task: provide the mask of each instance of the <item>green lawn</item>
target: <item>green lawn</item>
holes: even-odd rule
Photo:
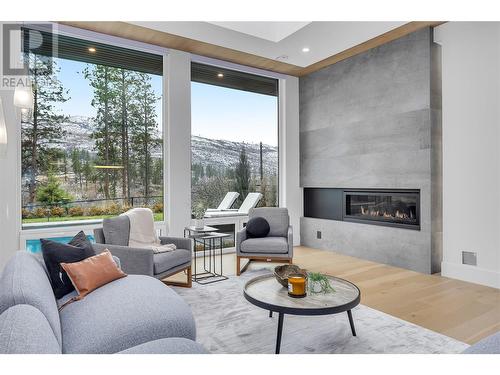
[[[38,218],[22,219],[23,224],[35,223],[56,222],[73,221],[88,220],[92,220],[108,218],[116,216],[117,215],[102,215],[98,216],[81,216],[69,217],[71,216],[63,217],[51,217],[49,221],[47,217],[42,218]],[[154,221],[163,221],[163,213],[154,213]]]

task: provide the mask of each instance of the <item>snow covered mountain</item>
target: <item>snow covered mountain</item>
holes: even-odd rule
[[[69,151],[73,149],[86,150],[94,154],[94,149],[95,141],[90,136],[94,130],[94,123],[92,118],[81,116],[70,116],[67,121],[61,124],[61,128],[66,132],[65,138],[50,146]]]
[[[257,174],[259,172],[260,160],[260,148],[259,144],[235,142],[224,140],[220,140],[205,138],[197,136],[191,137],[192,151],[192,162],[205,166],[210,165],[214,167],[223,169],[234,168],[238,162],[241,151],[244,147],[253,173]],[[266,174],[277,174],[278,162],[278,156],[277,147],[275,147],[263,144],[263,160],[264,170]]]
[[[192,136],[192,162],[204,166],[210,166],[222,169],[234,168],[238,161],[241,150],[245,148],[253,173],[257,174],[259,172],[260,158],[260,148],[259,144],[236,142],[205,138],[198,136]],[[94,130],[94,124],[92,118],[80,116],[72,116],[62,126],[66,133],[64,139],[52,146],[55,147],[65,149],[69,151],[73,149],[87,150],[91,153],[95,153],[94,147],[95,142],[90,136]],[[278,152],[277,147],[263,144],[263,158],[264,170],[266,174],[277,174],[278,162]],[[153,152],[153,157],[161,157],[161,147]]]

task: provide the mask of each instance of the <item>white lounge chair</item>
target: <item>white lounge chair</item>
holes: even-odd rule
[[[206,218],[220,217],[237,216],[245,216],[249,214],[250,209],[255,208],[261,199],[263,194],[259,193],[249,193],[243,202],[238,210],[213,211],[208,211],[204,214]]]
[[[210,209],[212,208],[207,209],[207,212],[216,212],[230,210],[235,201],[239,196],[239,192],[228,192],[220,203],[219,206],[215,209]]]

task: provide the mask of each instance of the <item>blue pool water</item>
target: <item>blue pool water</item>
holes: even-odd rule
[[[41,243],[39,239],[32,239],[26,241],[26,249],[32,253],[36,253],[41,252]],[[56,242],[63,243],[68,243],[74,237],[71,236],[67,237],[63,237],[47,238],[49,239]],[[94,236],[90,235],[86,236],[91,242],[95,242],[94,240]]]

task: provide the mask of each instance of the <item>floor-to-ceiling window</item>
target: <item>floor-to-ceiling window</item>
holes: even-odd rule
[[[155,212],[155,220],[163,220],[163,189],[162,66],[163,56],[76,38],[24,29],[25,58],[29,61],[29,74],[33,83],[34,109],[22,115],[22,228],[34,227],[50,222],[82,221],[113,216],[135,206],[148,206]],[[34,44],[30,38],[42,38]],[[29,49],[29,45],[40,45],[34,49]]]
[[[192,114],[192,213],[209,208],[217,208],[227,192],[239,192],[239,196],[232,208],[238,208],[250,192],[257,192],[263,194],[257,206],[278,206],[278,80],[276,79],[193,62],[192,67],[191,105]],[[232,228],[224,227],[223,230],[233,232]]]

